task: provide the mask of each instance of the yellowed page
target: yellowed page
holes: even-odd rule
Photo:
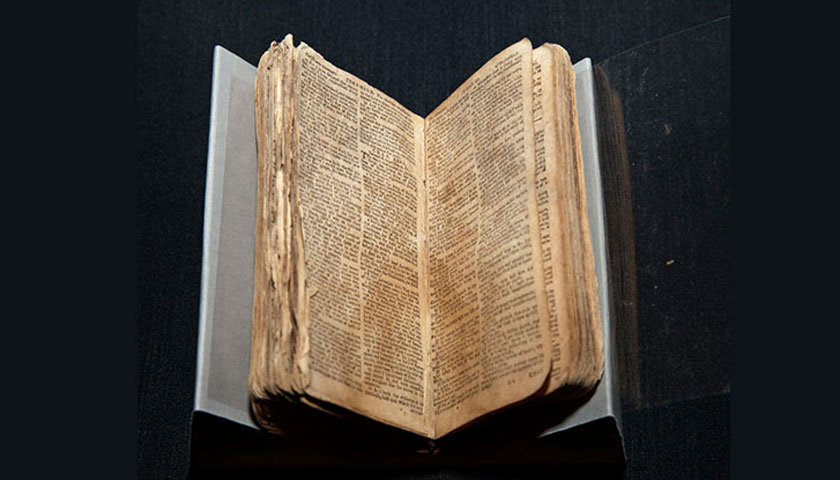
[[[526,38],[498,54],[465,82],[426,119],[426,140],[429,229],[429,295],[432,331],[432,393],[435,418],[434,438],[441,436],[482,415],[528,397],[542,388],[551,367],[551,342],[543,277],[536,196],[532,88],[532,46]]]
[[[534,73],[534,110],[536,166],[537,203],[539,215],[542,256],[552,342],[552,366],[548,391],[552,391],[568,382],[571,369],[580,352],[578,324],[568,313],[564,276],[567,268],[562,247],[558,170],[560,158],[558,139],[558,110],[560,102],[558,88],[558,69],[553,52],[548,46],[544,45],[533,51]]]
[[[591,387],[600,377],[603,366],[601,323],[598,308],[596,279],[586,203],[585,187],[575,97],[575,75],[569,56],[561,46],[546,44],[534,50],[534,86],[537,178],[537,193],[546,288],[549,306],[549,316],[552,333],[552,369],[548,393],[562,386]]]
[[[300,45],[297,60],[298,101],[295,107],[298,136],[298,177],[307,288],[315,293],[308,300],[306,394],[333,403],[384,422],[422,434],[428,434],[430,426],[425,413],[425,388],[428,359],[428,335],[421,293],[423,286],[424,220],[422,119],[379,91],[329,63],[305,44]]]
[[[429,437],[438,438],[487,413],[567,384],[592,385],[600,375],[603,361],[601,333],[585,199],[574,98],[574,74],[564,50],[549,44],[532,51],[527,38],[500,53],[472,76],[424,121],[360,79],[331,65],[304,43],[294,51],[290,35],[261,58],[256,84],[259,163],[256,267],[250,391],[259,399],[285,393],[313,406],[307,395]]]
[[[291,304],[288,300],[292,279],[292,219],[290,197],[291,193],[290,130],[286,127],[291,103],[293,48],[291,34],[280,43],[274,42],[260,60],[255,83],[256,131],[258,151],[257,206],[255,241],[255,272],[249,388],[258,399],[291,390],[294,327]]]
[[[561,155],[566,159],[560,163],[566,166],[566,173],[560,176],[564,181],[561,187],[563,208],[566,212],[563,223],[569,230],[572,273],[569,277],[569,283],[574,291],[574,304],[581,327],[581,331],[585,332],[584,348],[579,375],[569,380],[584,388],[593,387],[601,377],[603,370],[603,335],[598,298],[598,287],[594,264],[594,254],[588,214],[583,163],[578,121],[577,104],[575,98],[575,74],[568,53],[560,45],[546,44],[552,49],[558,66],[560,89],[570,93],[559,96],[560,102],[558,114],[560,145],[566,145],[565,149],[561,147]]]

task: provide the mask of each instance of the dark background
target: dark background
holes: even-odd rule
[[[536,47],[545,41],[562,44],[575,62],[587,56],[604,71],[620,97],[626,137],[635,242],[638,347],[635,358],[638,368],[637,393],[623,400],[626,459],[625,478],[722,478],[730,474],[730,400],[732,373],[732,264],[731,107],[731,22],[729,1],[675,2],[599,0],[587,2],[285,2],[140,2],[137,13],[137,125],[138,169],[137,467],[140,477],[186,478],[189,466],[189,430],[195,375],[204,195],[213,46],[218,43],[254,65],[270,42],[288,33],[312,46],[328,60],[377,87],[419,115],[427,114],[495,53],[526,35]],[[429,472],[421,472],[432,477],[473,476],[483,472]],[[544,472],[537,468],[522,475],[539,476]]]

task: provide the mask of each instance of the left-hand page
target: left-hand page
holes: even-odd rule
[[[288,194],[291,209],[275,208],[274,225],[282,226],[287,212],[293,225],[299,217],[299,236],[292,230],[271,233],[275,245],[299,242],[303,261],[291,283],[300,287],[288,297],[295,304],[289,307],[301,332],[290,336],[295,351],[291,369],[302,373],[290,387],[309,397],[329,402],[398,427],[425,435],[429,430],[426,387],[429,358],[427,313],[424,305],[425,205],[423,190],[423,119],[359,79],[335,67],[303,43],[294,51],[291,90],[282,87],[274,91],[291,93],[291,107],[269,121],[273,123],[268,135],[258,133],[258,143],[289,146],[289,156],[270,155],[260,147],[260,162],[264,157],[292,164],[287,174],[269,175],[270,179],[286,178],[290,180],[265,182],[277,195],[263,193],[259,199],[269,199],[269,209]],[[288,68],[281,57],[280,62],[265,62],[265,67]],[[279,253],[270,246],[259,263]],[[276,138],[290,125],[292,134],[277,142]],[[257,124],[261,123],[258,80]],[[273,171],[284,172],[285,163]]]

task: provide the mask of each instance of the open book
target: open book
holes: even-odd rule
[[[549,43],[534,49],[526,38],[493,57],[424,119],[386,95],[330,63],[304,43],[294,48],[290,34],[281,43],[273,42],[259,62],[255,85],[258,162],[254,293],[249,390],[255,420],[268,429],[277,428],[271,406],[279,399],[301,402],[329,412],[351,411],[435,440],[486,415],[522,401],[556,392],[558,398],[592,390],[603,372],[603,338],[586,201],[575,97],[575,75],[567,51]]]

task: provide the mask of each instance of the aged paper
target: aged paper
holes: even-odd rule
[[[299,146],[298,177],[305,254],[307,286],[316,293],[309,298],[307,394],[416,432],[427,433],[424,408],[428,348],[424,348],[424,322],[421,305],[423,238],[418,234],[423,223],[422,155],[422,119],[376,89],[332,65],[303,43],[298,53],[296,115]]]
[[[560,100],[558,96],[558,66],[553,52],[548,46],[544,45],[533,51],[534,107],[536,179],[542,257],[552,343],[552,366],[548,391],[552,391],[566,382],[569,378],[573,360],[579,355],[578,324],[573,318],[567,315],[564,275],[567,268],[562,245],[560,218],[559,169],[558,121],[557,112]]]
[[[551,344],[542,268],[536,203],[532,90],[532,48],[527,38],[501,52],[465,82],[426,119],[426,129],[429,235],[429,295],[432,330],[432,391],[436,436],[441,436],[475,418],[533,395],[543,384],[550,369]]]
[[[595,385],[603,373],[603,335],[599,309],[597,278],[595,272],[593,248],[587,211],[586,192],[575,92],[575,74],[568,54],[560,45],[547,44],[554,56],[558,81],[557,135],[559,148],[560,182],[560,219],[564,240],[562,249],[566,254],[567,273],[566,278],[566,304],[568,315],[579,323],[581,352],[576,360],[577,372],[572,374],[568,381],[572,384],[587,389]]]
[[[601,325],[597,299],[597,287],[594,269],[594,256],[590,239],[580,141],[577,124],[576,102],[573,95],[575,78],[568,53],[559,45],[546,44],[534,50],[534,76],[535,122],[537,153],[537,193],[543,253],[543,266],[549,303],[549,314],[552,333],[552,369],[548,390],[552,391],[561,386],[591,387],[600,378],[603,366]]]
[[[291,305],[287,298],[292,284],[292,216],[290,200],[291,191],[290,134],[287,126],[291,101],[293,50],[292,39],[289,34],[281,43],[273,42],[269,50],[262,56],[255,83],[256,113],[256,133],[258,141],[257,212],[256,218],[254,310],[252,330],[251,366],[249,380],[251,391],[259,397],[291,391],[291,385],[294,332]]]
[[[260,61],[255,85],[259,166],[254,310],[250,386],[255,400],[284,396],[323,409],[318,400],[436,439],[490,412],[568,384],[587,386],[596,383],[602,369],[601,338],[574,101],[574,77],[566,51],[548,44],[534,50],[525,38],[488,61],[424,120],[378,90],[333,65],[303,43],[295,49],[290,37],[273,44]],[[255,403],[256,416],[268,415],[262,404]]]

